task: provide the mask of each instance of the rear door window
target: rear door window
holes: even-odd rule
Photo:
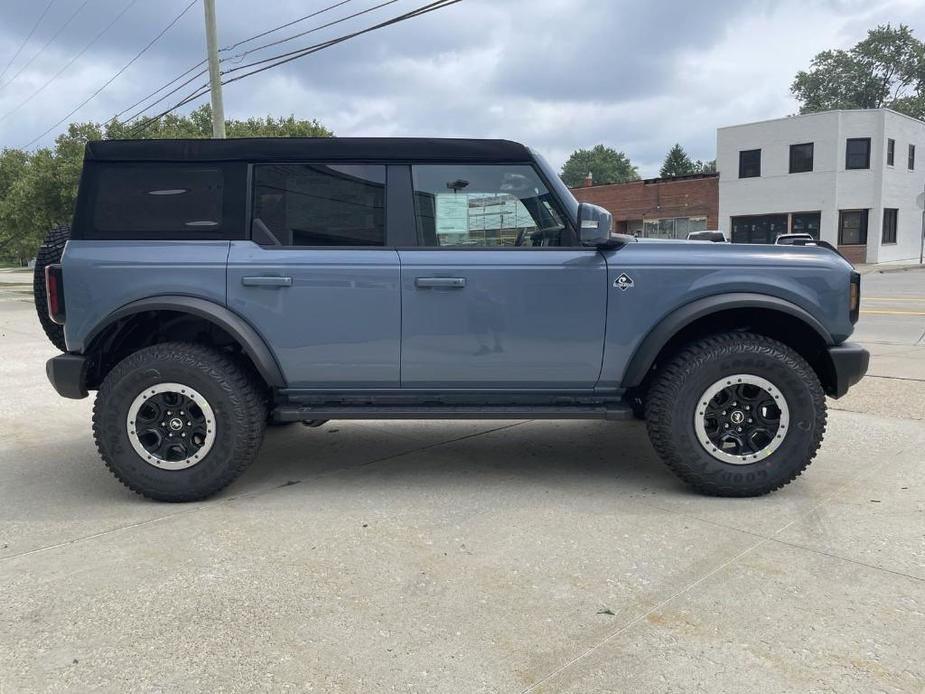
[[[255,165],[254,170],[254,185],[252,239],[263,246],[385,246],[385,166],[369,164],[313,164]]]
[[[192,238],[217,235],[222,230],[224,186],[222,169],[207,166],[178,164],[168,165],[103,165],[96,173],[96,193],[93,205],[93,228],[102,233],[118,233],[121,238],[129,238],[133,235],[143,238],[157,238],[158,233],[170,234],[174,238],[182,238],[186,233]]]

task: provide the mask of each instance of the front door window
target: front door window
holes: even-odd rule
[[[412,171],[417,232],[420,245],[432,247],[479,248],[567,246],[576,245],[564,217],[550,193],[533,168],[528,165],[414,165]]]

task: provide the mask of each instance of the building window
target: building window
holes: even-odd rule
[[[839,245],[866,245],[867,241],[868,219],[868,209],[861,210],[841,210],[839,214],[839,220],[838,241]]]
[[[888,208],[884,210],[882,237],[882,244],[895,244],[897,241],[897,226],[898,210]]]
[[[790,233],[807,233],[817,239],[820,238],[821,212],[801,212],[791,214],[791,224]]]
[[[740,151],[739,156],[739,178],[760,177],[761,173],[761,149]]]
[[[647,238],[680,239],[685,240],[689,233],[706,230],[707,217],[680,217],[677,218],[648,219],[644,221],[643,236]]]
[[[871,138],[848,138],[846,144],[846,169],[870,169],[870,152]]]
[[[908,170],[914,170],[915,166],[915,145],[910,144],[908,148]]]
[[[765,215],[731,217],[732,243],[774,244],[777,236],[788,232],[788,214],[773,214]]]
[[[888,139],[887,144],[887,165],[894,166],[895,158],[895,139]]]
[[[385,166],[369,164],[333,164],[290,164],[258,165],[254,167],[254,185],[252,234],[255,241],[265,246],[383,246],[385,242]]]
[[[790,145],[790,160],[789,173],[811,172],[813,168],[814,143]]]

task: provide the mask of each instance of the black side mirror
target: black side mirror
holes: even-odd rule
[[[580,203],[578,213],[580,244],[588,246],[598,246],[610,243],[613,221],[611,213],[602,207],[588,203]]]

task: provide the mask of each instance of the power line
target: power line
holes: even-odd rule
[[[15,81],[40,55],[44,53],[47,49],[70,24],[91,0],[85,0],[70,16],[34,55],[23,65],[17,71],[7,82],[0,86],[0,90],[4,88]]]
[[[3,70],[0,74],[0,81],[4,77],[6,73],[18,57],[27,44],[42,21],[56,0],[50,0],[36,21],[27,35]]]
[[[220,49],[220,53],[228,52],[244,44],[319,15],[351,2],[353,0],[340,0],[340,1],[304,16],[261,32],[237,42],[227,47]],[[169,87],[190,73],[206,64],[206,60],[204,59],[155,90],[121,111],[108,121],[107,125],[114,122],[127,112],[132,111],[140,105]],[[127,122],[133,120],[154,106],[162,102],[201,75],[208,71],[204,68],[190,78],[154,102],[148,104],[124,120]],[[233,56],[224,60],[233,59],[238,56]]]
[[[66,115],[53,125],[21,148],[27,148],[60,125],[93,99],[98,95],[132,65],[176,24],[199,0],[191,0],[180,13],[176,16],[150,41],[107,81],[88,97]]]
[[[138,0],[130,0],[126,6],[116,15],[114,19],[99,32],[67,63],[47,81],[27,98],[11,110],[0,116],[0,122],[1,122],[30,102],[33,98],[43,91],[72,65],[116,23]]]
[[[159,93],[197,68],[208,62],[204,59],[179,75],[147,95],[130,106],[124,109],[111,118],[106,124],[108,125],[115,121],[125,113],[135,108],[142,103]],[[203,69],[183,84],[187,84],[193,79],[205,73],[207,70]],[[140,113],[163,100],[162,99],[143,108]],[[127,118],[127,121],[132,119],[138,115]]]
[[[231,69],[222,74],[228,74],[261,64],[272,63],[263,67],[223,81],[223,85],[292,61],[364,34],[402,22],[444,8],[462,1],[460,0],[435,0],[435,1],[419,7],[406,13],[361,30],[317,44],[249,63]]]
[[[252,75],[292,61],[368,33],[444,8],[462,1],[463,0],[437,0],[403,14],[369,27],[297,50],[235,68],[237,70],[276,60],[271,64],[267,65],[223,81],[223,85],[240,80]],[[178,103],[156,115],[145,119],[133,128],[128,134],[132,137],[136,137],[144,132],[150,124],[180,107],[198,98],[208,92],[208,84],[198,87]]]
[[[341,1],[304,16],[262,32],[237,42],[227,47],[220,49],[220,52],[226,52],[234,49],[244,44],[301,22],[314,17],[353,1],[351,0],[341,0]]]
[[[384,7],[398,2],[398,0],[386,0],[386,1],[350,15],[344,17],[282,39],[267,43],[233,56],[223,59],[225,61],[232,61],[238,59],[242,59],[246,56],[264,49],[270,47],[291,41],[295,39],[341,23]]]

